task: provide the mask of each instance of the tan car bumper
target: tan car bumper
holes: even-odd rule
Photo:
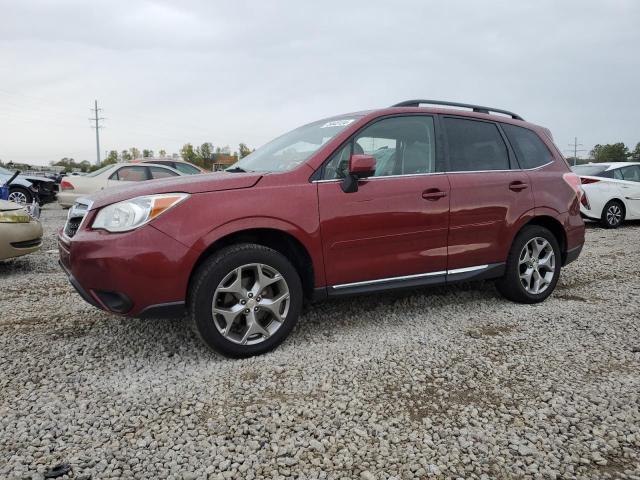
[[[57,196],[57,200],[60,205],[64,208],[68,208],[74,205],[74,204],[79,197],[84,195],[75,193],[68,192],[59,192]]]
[[[37,251],[41,248],[43,231],[41,224],[35,220],[28,223],[0,223],[0,260],[21,256]]]

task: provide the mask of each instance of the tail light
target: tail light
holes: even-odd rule
[[[590,208],[588,200],[584,191],[582,188],[582,182],[580,177],[574,173],[564,173],[563,178],[568,185],[574,190],[580,203],[588,209]]]
[[[69,181],[63,180],[60,185],[60,189],[61,191],[70,190],[74,190],[74,187]]]
[[[581,183],[584,185],[600,182],[600,179],[593,178],[589,178],[581,177]]]

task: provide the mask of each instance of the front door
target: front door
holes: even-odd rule
[[[434,117],[417,115],[386,118],[373,123],[357,134],[331,158],[324,168],[324,178],[317,183],[321,227],[327,284],[338,289],[362,284],[373,285],[385,285],[410,278],[442,278],[447,268],[447,239],[449,208],[449,181],[436,160]],[[348,159],[352,153],[365,153],[375,156],[377,164],[375,176],[360,181],[357,192],[344,193],[340,185],[348,167]]]
[[[625,204],[629,210],[626,213],[626,218],[635,219],[640,218],[640,165],[630,165],[616,170],[616,178],[621,177],[622,181],[618,182],[618,187],[620,194],[625,200]]]

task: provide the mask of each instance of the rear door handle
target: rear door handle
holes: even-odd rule
[[[436,188],[431,188],[433,189],[428,189],[422,192],[422,198],[426,200],[433,201],[437,200],[446,196],[448,194],[444,191],[440,190]]]
[[[525,183],[520,181],[514,181],[509,184],[509,189],[513,191],[518,192],[527,188],[528,188],[528,184]]]

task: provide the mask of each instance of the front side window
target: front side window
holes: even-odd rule
[[[472,171],[505,170],[510,169],[508,153],[506,146],[496,125],[492,123],[458,118],[445,117],[444,122],[448,139],[449,171]]]
[[[144,181],[149,179],[147,171],[147,167],[139,166],[129,166],[127,167],[123,167],[117,170],[110,178],[111,180],[126,181]]]
[[[410,175],[432,173],[436,171],[435,150],[435,140],[434,119],[429,116],[401,116],[381,120],[367,127],[355,136],[344,146],[333,155],[325,167],[323,179],[337,179],[344,178],[348,172],[349,157],[353,154],[366,154],[374,156],[376,160],[375,176]]]
[[[308,160],[316,151],[350,125],[359,119],[359,116],[350,115],[350,116],[336,118],[319,121],[301,127],[279,137],[256,150],[233,165],[228,171],[281,172],[291,170]]]
[[[622,174],[622,178],[627,181],[640,182],[640,166],[634,165],[630,166],[624,167],[620,169]]]
[[[505,132],[510,143],[515,152],[521,168],[526,169],[532,169],[544,165],[554,160],[549,150],[536,133],[526,128],[508,124],[502,124],[502,127]]]

